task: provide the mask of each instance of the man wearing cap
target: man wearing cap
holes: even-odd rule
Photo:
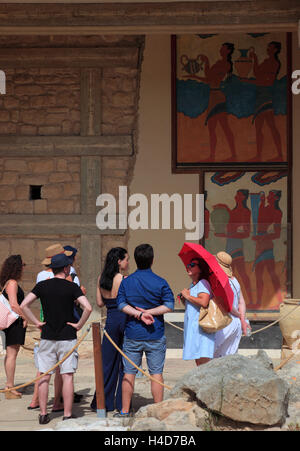
[[[71,253],[69,258],[70,258],[71,267],[70,268],[70,274],[69,276],[71,280],[79,286],[80,286],[80,282],[77,274],[75,269],[73,265],[76,257],[77,251],[78,253],[77,249],[69,245],[65,245],[67,246],[64,246],[64,250]]]
[[[53,270],[54,277],[38,283],[25,298],[20,307],[29,321],[41,329],[41,340],[37,356],[38,368],[41,373],[45,373],[68,353],[76,344],[76,335],[86,322],[92,311],[92,308],[89,302],[77,285],[66,280],[69,274],[70,268],[70,262],[68,257],[63,252],[51,258],[49,266]],[[73,375],[77,368],[77,353],[73,352],[60,366],[60,371],[63,381],[64,415],[63,420],[72,418],[72,407],[74,390],[73,383]],[[50,420],[47,410],[48,391],[51,374],[47,374],[40,380],[39,387],[39,400],[41,413],[39,419],[39,424],[47,424]],[[44,315],[44,322],[39,321],[29,307],[38,297],[41,302]],[[83,313],[79,321],[76,321],[74,314],[74,302],[78,301],[83,309]]]
[[[71,260],[72,251],[69,249],[64,249],[60,243],[57,243],[50,246],[45,249],[45,257],[41,263],[46,267],[38,273],[36,280],[36,284],[42,281],[50,279],[54,277],[52,270],[49,266],[51,262],[51,258],[55,255],[60,254],[66,254]],[[62,382],[60,373],[59,372],[59,368],[57,368],[54,385],[55,387],[55,395],[54,400],[53,411],[60,411],[61,407],[60,403]],[[27,409],[32,410],[39,408],[38,387],[38,381],[34,387],[33,397],[30,404]],[[43,322],[44,318],[42,308],[40,310],[40,321]],[[74,402],[76,395],[74,392]],[[40,374],[38,371],[37,378]]]

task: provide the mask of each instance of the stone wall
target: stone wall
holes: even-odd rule
[[[79,213],[80,205],[80,158],[76,157],[68,158],[27,158],[23,159],[13,158],[3,158],[0,162],[0,214],[8,213],[29,214],[70,214]],[[41,199],[30,200],[30,186],[41,186]]]
[[[73,69],[38,68],[26,69],[9,69],[5,70],[6,78],[6,90],[7,94],[0,99],[0,134],[8,134],[27,135],[31,136],[38,135],[80,135],[80,71]]]
[[[129,185],[134,167],[138,109],[139,83],[144,37],[138,36],[1,36],[0,41],[0,65],[6,75],[6,94],[0,97],[0,264],[9,254],[21,254],[26,264],[23,279],[23,286],[26,292],[31,289],[40,270],[45,248],[56,242],[72,245],[79,249],[76,265],[77,273],[84,278],[83,283],[89,283],[93,300],[95,280],[91,282],[100,271],[108,250],[114,246],[127,247],[127,233],[102,234],[95,228],[95,235],[85,235],[85,216],[96,217],[96,198],[101,192],[114,194],[118,200],[119,185]],[[123,154],[100,143],[102,153],[98,155],[88,138],[109,137],[111,144],[116,136],[122,139],[129,137],[132,144],[130,154]],[[50,232],[41,231],[35,221],[36,214],[41,218],[53,218],[65,216],[68,225],[68,214],[81,231],[77,235],[62,224],[53,234],[53,224]],[[13,217],[14,225],[26,216],[27,225],[26,232],[14,231],[5,226],[5,218]],[[40,199],[32,199],[32,187],[40,187]],[[6,49],[15,52],[16,58],[7,62]],[[47,137],[54,140],[51,152],[47,154]],[[72,138],[67,144],[63,141],[66,151],[59,151],[60,140]],[[56,67],[47,56],[50,48],[53,60],[65,67]],[[26,59],[26,50],[30,56],[35,55],[32,68]],[[80,139],[80,150],[73,153],[72,145],[77,143],[76,138]],[[76,57],[77,51],[85,57],[78,62]],[[89,256],[90,248],[95,250],[95,256]],[[28,221],[32,226],[28,234]],[[44,141],[36,141],[41,136]],[[22,138],[20,142],[11,140]],[[85,261],[80,260],[83,253]],[[39,148],[40,142],[44,149]]]

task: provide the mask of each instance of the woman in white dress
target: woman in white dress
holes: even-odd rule
[[[239,282],[233,275],[231,264],[232,262],[232,257],[225,252],[219,252],[216,256],[218,263],[229,278],[229,282],[234,294],[233,308],[231,313],[232,321],[228,326],[216,333],[214,357],[221,357],[237,353],[242,334],[247,335],[247,328],[251,329],[249,325],[246,322],[246,306]]]
[[[202,259],[198,258],[194,258],[187,266],[187,271],[192,281],[190,288],[181,290],[181,298],[186,307],[184,319],[184,333],[183,356],[183,360],[191,360],[195,359],[197,366],[207,362],[214,357],[215,341],[215,334],[208,334],[204,332],[198,323],[200,308],[201,306],[206,307],[213,295],[208,279],[209,275],[209,268],[206,262]]]

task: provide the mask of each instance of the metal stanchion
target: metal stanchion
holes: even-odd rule
[[[93,344],[94,356],[95,380],[96,389],[97,409],[97,417],[101,418],[105,418],[106,416],[104,386],[103,370],[102,361],[101,336],[100,331],[100,323],[92,323]]]

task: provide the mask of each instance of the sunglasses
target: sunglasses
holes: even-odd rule
[[[199,264],[195,262],[191,262],[191,263],[186,265],[187,270],[188,268],[192,268],[196,266],[199,266]]]

